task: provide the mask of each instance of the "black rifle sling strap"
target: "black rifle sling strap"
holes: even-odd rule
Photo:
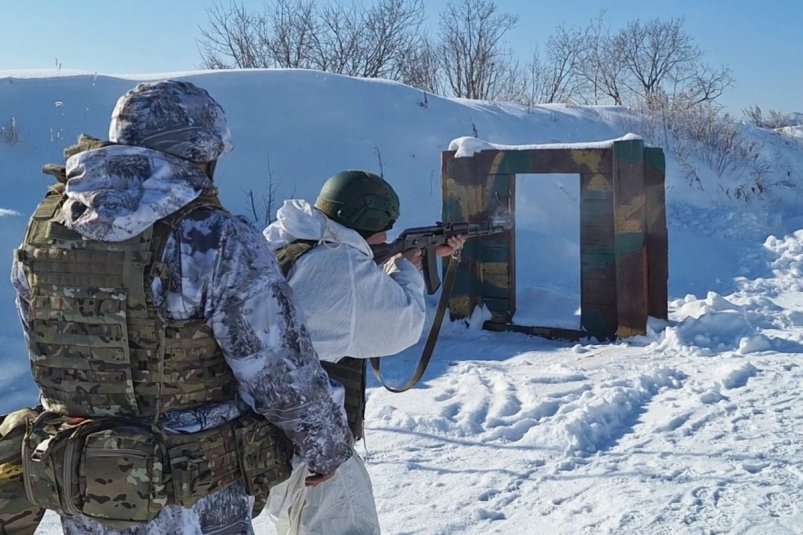
[[[459,263],[461,250],[457,249],[452,255],[448,264],[435,316],[423,350],[414,373],[406,383],[399,387],[390,386],[384,381],[380,368],[380,358],[371,358],[370,363],[375,376],[386,389],[395,393],[404,392],[414,387],[424,375],[431,358],[439,333],[456,276],[457,267]]]

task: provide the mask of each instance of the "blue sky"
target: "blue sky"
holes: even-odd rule
[[[713,66],[728,65],[736,82],[720,100],[730,111],[738,114],[745,106],[759,104],[764,110],[803,111],[803,47],[800,30],[803,25],[803,1],[797,0],[606,0],[496,0],[501,11],[519,14],[519,25],[509,36],[508,43],[526,59],[535,45],[542,45],[557,25],[584,26],[604,10],[606,20],[614,29],[629,20],[684,17],[686,28],[705,52],[706,61]],[[0,33],[0,70],[17,70],[61,67],[105,74],[137,74],[194,70],[200,63],[197,40],[207,20],[206,8],[215,4],[215,0],[83,0],[79,2],[65,2],[61,0],[2,1],[3,29]],[[446,0],[424,0],[430,26],[434,28]],[[258,8],[264,4],[263,0],[244,0],[244,4]]]

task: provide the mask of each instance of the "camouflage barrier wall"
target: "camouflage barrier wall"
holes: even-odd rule
[[[646,333],[647,316],[667,318],[667,296],[668,260],[664,185],[665,165],[663,151],[658,148],[645,148],[641,139],[615,140],[606,148],[570,148],[560,145],[517,150],[483,150],[469,157],[455,157],[455,151],[444,151],[442,157],[443,220],[477,222],[493,218],[503,218],[511,223],[507,233],[470,241],[466,245],[449,305],[452,318],[468,317],[476,305],[486,305],[493,315],[486,328],[497,330],[515,330],[562,338],[580,338],[590,335],[603,339]],[[514,325],[516,306],[515,177],[517,173],[571,173],[579,175],[580,193],[581,331]]]

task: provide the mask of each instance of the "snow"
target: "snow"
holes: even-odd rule
[[[772,162],[769,180],[790,180],[796,187],[770,191],[746,204],[723,193],[741,176],[720,177],[702,165],[698,182],[689,181],[681,159],[667,149],[667,186],[670,256],[669,321],[651,319],[648,334],[610,344],[557,342],[519,334],[482,331],[487,311],[477,309],[468,321],[446,322],[425,379],[410,393],[391,394],[370,381],[366,439],[361,447],[373,482],[384,534],[499,534],[700,533],[778,534],[803,533],[803,406],[800,389],[803,382],[803,146],[798,138],[742,125],[744,135],[762,144],[762,157]],[[208,89],[224,106],[231,120],[235,149],[217,168],[222,200],[232,211],[250,216],[249,189],[259,200],[272,184],[279,200],[295,196],[312,200],[326,177],[349,167],[382,171],[401,196],[402,213],[397,229],[428,224],[440,218],[440,154],[454,139],[465,153],[491,147],[592,146],[638,132],[628,111],[617,107],[520,106],[437,97],[399,84],[305,71],[262,70],[187,74],[188,79]],[[104,137],[114,101],[137,80],[158,76],[10,72],[0,74],[0,125],[14,116],[20,141],[14,145],[0,144],[0,245],[8,262],[24,231],[25,222],[50,181],[39,172],[42,163],[59,161],[62,149],[82,132]],[[577,202],[572,176],[517,177],[518,298],[530,320],[572,326],[579,304]],[[36,402],[10,285],[0,280],[1,412]],[[382,365],[390,383],[404,382],[422,349],[423,342]],[[57,517],[48,513],[38,534],[59,533]],[[255,522],[257,533],[274,533],[263,514]]]
[[[782,127],[778,129],[779,133],[783,134],[799,139],[803,139],[803,126],[791,126],[787,127]]]
[[[455,151],[455,157],[459,158],[470,157],[479,152],[486,150],[515,150],[519,151],[528,150],[547,149],[545,150],[568,149],[582,150],[585,149],[602,149],[611,148],[615,141],[623,141],[638,140],[643,138],[635,134],[629,133],[620,138],[598,142],[586,143],[563,143],[511,145],[493,143],[489,142],[469,136],[465,136],[452,140],[449,144],[448,150]]]
[[[64,69],[58,67],[52,68],[16,69],[12,70],[4,69],[0,69],[0,78],[14,78],[19,79],[42,78],[54,78],[72,76],[97,76],[97,73],[76,69]],[[183,77],[195,75],[202,73],[215,72],[210,70],[195,70],[191,71],[176,71],[156,73],[143,73],[139,74],[121,73],[120,74],[106,73],[119,79],[130,80],[136,82],[158,80]]]

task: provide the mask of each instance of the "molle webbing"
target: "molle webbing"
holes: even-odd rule
[[[154,309],[150,285],[156,276],[166,281],[166,268],[161,262],[163,249],[169,235],[188,214],[201,207],[221,207],[214,192],[208,192],[137,236],[122,242],[104,242],[86,239],[61,224],[62,184],[53,186],[32,217],[23,248],[17,251],[18,259],[25,264],[30,287],[29,346],[33,374],[48,408],[66,414],[89,417],[116,415],[154,417],[169,410],[186,409],[235,398],[236,383],[211,332],[202,319],[168,322]]]
[[[188,509],[199,499],[242,479],[249,495],[265,499],[269,488],[289,477],[292,445],[280,430],[260,416],[250,413],[220,426],[192,434],[166,434],[156,426],[141,419],[116,417],[93,419],[78,418],[44,411],[27,425],[27,430],[15,448],[19,459],[21,449],[22,481],[10,490],[23,496],[14,496],[11,504],[17,509],[37,511],[36,506],[53,510],[62,515],[84,515],[112,528],[123,529],[142,525],[153,520],[166,505],[180,505]],[[0,528],[5,517],[6,508],[0,508]],[[26,496],[30,501],[26,503],[21,498]]]
[[[349,427],[355,440],[360,440],[364,433],[364,418],[366,403],[365,397],[366,379],[366,360],[346,357],[336,363],[328,362],[320,362],[330,378],[342,384],[345,388],[345,406]]]
[[[168,436],[167,443],[172,475],[174,479],[171,502],[189,506],[199,498],[221,489],[242,478],[249,496],[257,496],[290,476],[290,460],[293,454],[293,445],[281,431],[261,416],[249,414],[216,428],[192,434]]]

